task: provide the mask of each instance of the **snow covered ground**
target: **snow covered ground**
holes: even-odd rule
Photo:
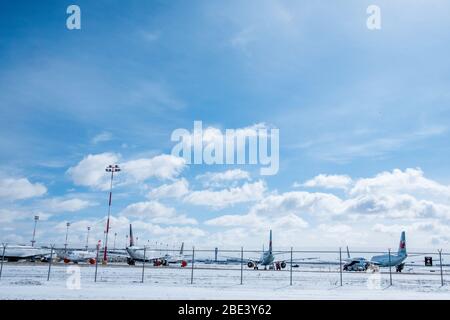
[[[290,286],[290,270],[271,271],[244,269],[242,286],[240,282],[240,266],[218,266],[198,264],[194,270],[194,281],[191,285],[191,269],[174,267],[166,268],[146,266],[144,283],[141,283],[142,266],[113,265],[99,266],[97,282],[94,282],[95,266],[83,265],[78,266],[57,264],[52,265],[51,279],[47,281],[48,264],[42,263],[30,264],[18,263],[5,263],[0,284],[0,299],[450,299],[450,270],[445,270],[446,285],[441,287],[441,280],[439,272],[433,272],[429,269],[417,267],[400,274],[393,273],[393,285],[389,287],[389,274],[384,269],[382,273],[343,273],[343,287],[340,286],[340,276],[338,267],[331,265],[312,266],[308,265],[293,269],[293,286]]]

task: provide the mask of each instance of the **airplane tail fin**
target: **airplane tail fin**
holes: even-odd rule
[[[270,230],[270,234],[269,245],[269,252],[272,253],[272,230]]]
[[[347,245],[346,249],[347,253],[347,257],[350,259],[351,258],[349,250],[349,248]]]
[[[398,255],[401,256],[405,256],[407,255],[406,246],[406,242],[405,231],[402,231],[400,239],[399,247],[398,251]]]
[[[180,255],[183,255],[184,249],[184,243],[183,241],[180,249]]]
[[[130,223],[130,247],[133,247],[134,245],[134,240],[133,235],[132,226]]]

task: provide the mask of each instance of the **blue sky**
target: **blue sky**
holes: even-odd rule
[[[40,223],[38,238],[41,243],[63,242],[65,221],[72,221],[71,242],[83,243],[86,226],[93,226],[95,237],[102,238],[108,193],[102,187],[105,162],[116,161],[130,170],[118,176],[113,203],[113,229],[122,240],[131,221],[142,239],[173,244],[181,242],[239,247],[244,242],[259,248],[271,226],[280,245],[322,247],[337,243],[355,246],[386,246],[396,242],[402,228],[412,232],[411,245],[448,246],[450,207],[449,137],[450,5],[445,1],[342,1],[333,5],[326,1],[245,1],[75,1],[81,7],[81,30],[66,29],[68,1],[2,2],[0,13],[0,219],[0,241],[28,243],[35,213],[46,219]],[[184,165],[168,156],[174,144],[169,138],[175,128],[192,129],[194,120],[202,120],[204,126],[221,130],[265,125],[280,129],[280,170],[275,176],[260,176],[258,166]],[[366,8],[373,3],[381,8],[382,30],[368,30]]]

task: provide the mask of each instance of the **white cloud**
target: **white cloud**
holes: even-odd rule
[[[271,216],[292,214],[301,215],[308,213],[318,215],[333,215],[339,213],[342,209],[343,201],[335,195],[324,193],[294,192],[287,192],[279,195],[275,194],[265,197],[259,202],[249,209],[251,213]]]
[[[104,132],[100,133],[94,137],[93,137],[91,141],[93,144],[97,144],[103,142],[110,141],[112,138],[112,134],[109,132]]]
[[[349,177],[341,180],[353,183],[339,183],[339,179],[332,179],[333,186],[348,186],[343,195],[339,197],[330,192],[290,192],[269,194],[259,200],[249,208],[247,214],[237,215],[222,215],[206,221],[205,224],[212,227],[228,229],[232,227],[233,233],[247,232],[246,238],[269,229],[281,230],[284,238],[290,229],[297,231],[308,226],[301,234],[301,238],[309,243],[328,245],[334,241],[340,245],[353,241],[344,235],[349,234],[358,239],[358,245],[374,246],[374,239],[385,245],[391,245],[403,229],[409,232],[415,246],[442,244],[446,244],[450,228],[450,203],[447,186],[425,177],[422,171],[417,169],[396,170],[384,172],[369,178],[353,179]],[[217,235],[214,239],[228,239],[226,231],[219,231],[223,235]],[[390,235],[381,239],[376,234],[381,232]],[[316,179],[321,182],[327,181]]]
[[[28,217],[33,217],[28,213],[23,211],[10,209],[2,209],[4,208],[0,209],[0,223],[4,224],[5,223],[9,223],[18,220],[24,219]]]
[[[255,214],[250,213],[243,215],[225,215],[221,216],[205,221],[206,225],[214,226],[229,227],[244,227],[250,229],[266,230],[273,229],[300,229],[305,228],[309,225],[302,218],[294,214],[288,214],[276,217],[269,217],[259,216]]]
[[[31,211],[23,209],[8,209],[2,208],[0,211],[0,223],[6,224],[13,223],[12,227],[18,227],[14,223],[18,221],[22,221],[29,220],[31,224],[33,220],[35,215],[39,216],[40,221],[48,220],[51,216],[51,214],[45,212],[39,211]]]
[[[252,214],[249,214],[245,215],[224,215],[205,221],[205,224],[211,226],[219,226],[224,227],[241,226],[243,227],[248,226],[254,226],[255,224],[260,222],[260,218],[256,215]]]
[[[163,154],[150,158],[143,158],[119,163],[120,157],[120,155],[111,153],[101,153],[103,154],[88,155],[75,166],[68,169],[67,173],[76,185],[85,186],[101,190],[107,190],[109,187],[109,174],[106,174],[105,169],[107,165],[118,163],[122,170],[119,174],[122,178],[120,179],[126,184],[142,182],[153,177],[160,179],[173,179],[181,173],[185,166],[184,159],[170,155]]]
[[[450,200],[450,186],[440,184],[432,180],[425,178],[422,170],[418,169],[409,168],[404,171],[396,169],[391,172],[383,172],[372,178],[365,178],[357,180],[354,186],[350,191],[350,195],[371,194],[382,194],[405,193],[409,193],[413,195],[429,197],[438,197],[443,198],[447,201]]]
[[[368,195],[364,195],[349,199],[345,201],[345,211],[342,213],[365,215],[373,215],[379,218],[401,219],[424,218],[438,218],[440,217],[450,219],[450,206],[436,203],[431,201],[418,199],[410,195],[404,194],[378,195],[370,194]]]
[[[224,183],[230,183],[237,182],[241,180],[250,180],[250,176],[249,172],[239,169],[233,169],[222,172],[208,172],[204,174],[196,176],[197,180],[203,181],[204,185],[209,186],[223,186]]]
[[[345,175],[332,175],[320,174],[301,185],[296,186],[315,187],[320,187],[330,189],[342,189],[346,190],[352,184],[353,180],[349,176]]]
[[[116,247],[124,248],[126,239],[125,236],[129,234],[129,225],[132,223],[135,240],[139,238],[139,245],[148,244],[153,245],[156,239],[159,243],[165,241],[178,246],[181,242],[195,241],[206,235],[205,231],[199,228],[191,226],[178,226],[170,225],[164,226],[148,220],[144,217],[139,217],[133,220],[120,214],[120,216],[110,216],[110,228],[109,246],[113,247],[114,233],[117,233]],[[87,228],[89,225],[91,228],[90,239],[91,237],[90,246],[92,247],[97,243],[98,239],[103,239],[104,235],[103,233],[107,218],[106,216],[99,219],[88,219],[75,221],[71,222],[69,233],[69,246],[84,246],[86,240]],[[66,222],[59,222],[51,228],[57,232],[56,242],[60,244],[66,231]]]
[[[347,234],[351,232],[352,232],[352,228],[350,226],[343,224],[320,224],[318,227],[319,230],[324,233],[330,233]]]
[[[174,208],[168,207],[157,201],[147,201],[145,202],[140,202],[129,205],[121,212],[121,216],[132,217],[137,217],[141,219],[145,219],[150,222],[154,223],[169,224],[197,224],[197,221],[184,215],[179,215]]]
[[[148,158],[133,160],[123,163],[122,166],[124,174],[128,175],[135,181],[144,181],[152,177],[155,177],[163,180],[166,179],[172,180],[179,175],[186,165],[184,159],[182,158],[171,155],[162,154],[152,158]]]
[[[105,169],[108,165],[115,164],[119,161],[119,156],[115,154],[111,153],[103,153],[101,154],[91,155],[91,154],[82,159],[77,165],[68,169],[67,173],[72,179],[75,185],[84,186],[90,187],[95,189],[106,190],[109,188],[109,178],[105,171]]]
[[[96,205],[96,204],[90,201],[77,198],[68,199],[56,198],[52,198],[54,199],[43,200],[44,207],[48,210],[52,212],[74,212],[82,210],[88,207]]]
[[[209,190],[193,191],[183,199],[185,202],[196,205],[207,206],[216,209],[220,209],[238,204],[256,201],[262,198],[266,190],[266,184],[261,180],[253,183],[246,183],[238,187],[234,187],[217,191]]]
[[[177,199],[181,198],[189,193],[189,184],[186,179],[182,178],[182,179],[178,180],[171,184],[164,184],[158,187],[153,189],[148,193],[148,197],[152,199],[174,198]]]
[[[26,178],[4,178],[0,180],[0,197],[9,200],[16,200],[25,199],[42,196],[47,192],[47,188],[43,184],[39,183],[32,183]]]

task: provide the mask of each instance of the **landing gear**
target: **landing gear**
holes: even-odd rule
[[[129,258],[127,258],[127,264],[131,266],[132,264],[134,266],[135,265],[135,261],[133,259]]]
[[[396,272],[402,272],[402,271],[404,268],[405,264],[403,263],[402,263],[396,266]]]

